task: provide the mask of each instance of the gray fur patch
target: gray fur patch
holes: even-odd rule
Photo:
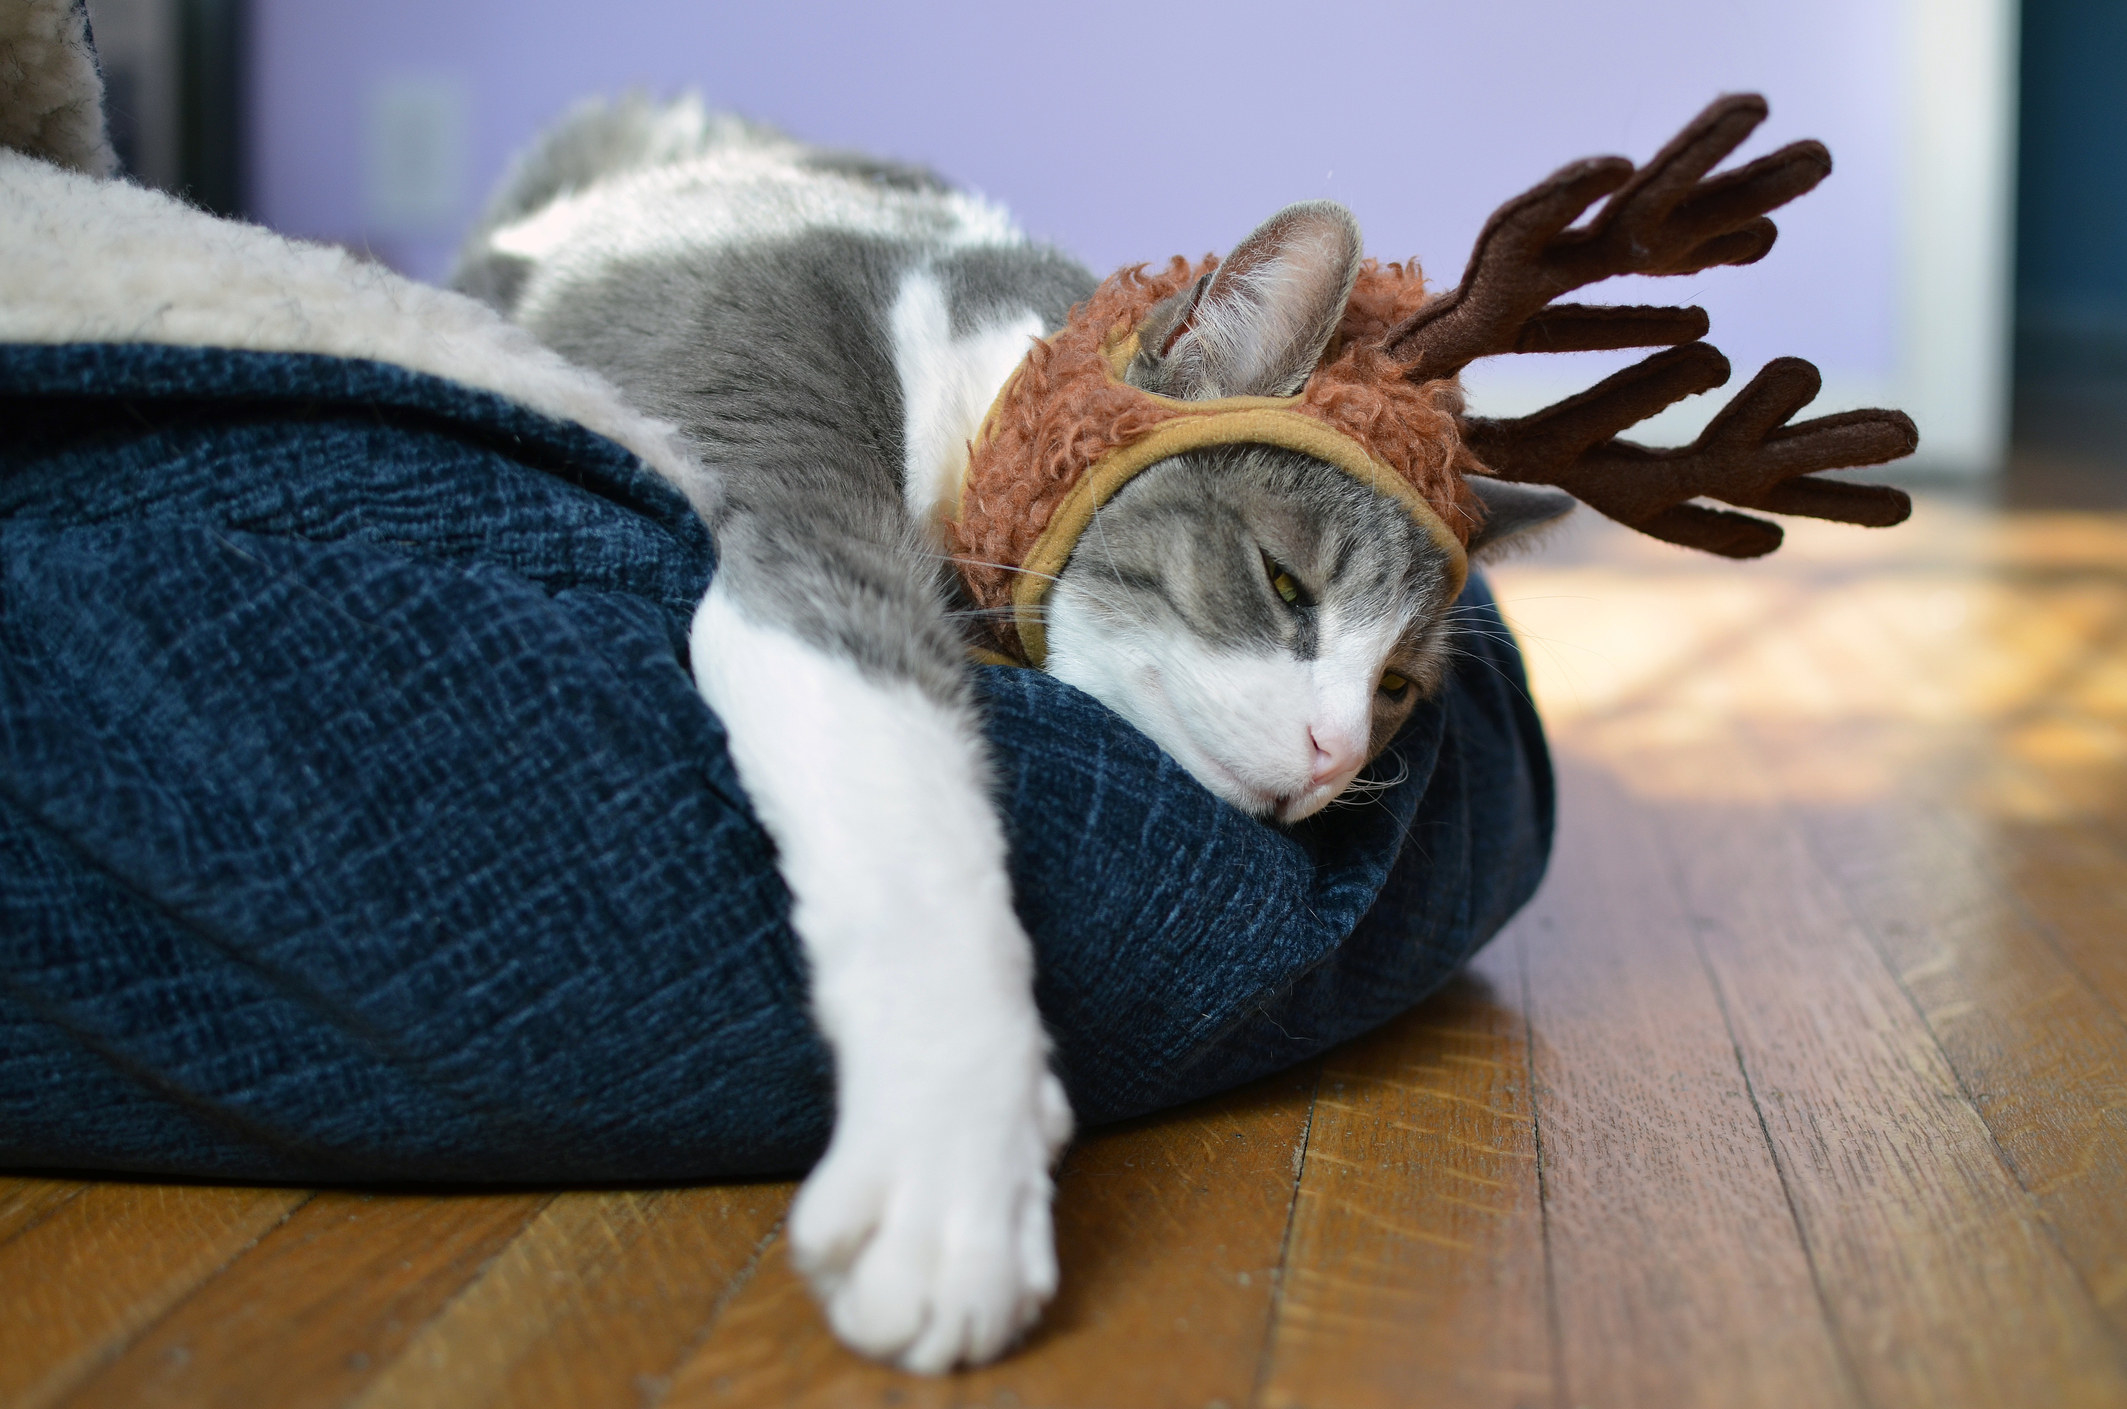
[[[953,336],[965,337],[981,326],[994,324],[1023,309],[1031,309],[1040,317],[1045,333],[1060,328],[1074,305],[1092,296],[1098,281],[1082,264],[1052,249],[1038,246],[982,247],[956,251],[937,260],[934,267],[946,292]]]
[[[462,260],[450,275],[449,286],[458,292],[481,301],[506,317],[513,316],[525,284],[532,270],[531,261],[485,248]]]
[[[1423,693],[1429,693],[1445,668],[1447,557],[1401,506],[1334,467],[1295,452],[1246,445],[1196,452],[1162,461],[1142,473],[1096,513],[1060,576],[1112,613],[1148,624],[1174,622],[1215,646],[1250,652],[1287,652],[1305,661],[1324,648],[1319,631],[1325,617],[1407,623],[1393,660]],[[1288,604],[1272,583],[1278,569],[1295,578],[1301,600]]]

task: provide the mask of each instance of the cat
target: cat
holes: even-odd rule
[[[710,522],[720,566],[691,626],[691,664],[788,883],[816,1016],[834,1057],[837,1115],[829,1147],[793,1205],[790,1244],[837,1334],[859,1351],[929,1373],[994,1357],[1031,1323],[1056,1288],[1048,1172],[1073,1123],[1031,994],[1032,950],[1015,916],[970,678],[965,610],[938,533],[984,413],[1035,339],[1052,334],[1097,282],[1078,262],[1027,240],[1002,210],[921,168],[810,146],[700,104],[633,99],[581,108],[521,157],[464,247],[453,280],[681,431],[716,479]],[[1129,719],[1218,797],[1268,822],[1294,823],[1342,796],[1443,676],[1452,652],[1452,583],[1445,551],[1395,502],[1329,465],[1283,449],[1235,445],[1159,462],[1099,510],[1049,593],[1045,669]],[[1339,206],[1290,206],[1245,240],[1210,284],[1157,307],[1128,381],[1180,399],[1297,392],[1335,331],[1363,257],[1356,222]],[[1564,512],[1564,495],[1493,482],[1475,486],[1489,513],[1471,551],[1483,553]]]

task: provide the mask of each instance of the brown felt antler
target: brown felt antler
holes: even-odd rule
[[[1726,383],[1727,359],[1702,342],[1708,319],[1697,307],[1605,307],[1552,303],[1561,294],[1611,276],[1688,274],[1718,265],[1753,263],[1770,251],[1778,232],[1766,213],[1813,188],[1832,168],[1822,144],[1799,141],[1727,173],[1706,175],[1765,119],[1768,106],[1757,95],[1732,95],[1713,102],[1643,168],[1615,156],[1574,163],[1500,208],[1483,227],[1461,284],[1390,331],[1382,345],[1420,381],[1451,376],[1479,357],[1509,353],[1669,347],[1577,396],[1525,418],[1465,421],[1466,444],[1501,478],[1558,485],[1607,515],[1661,539],[1735,557],[1758,556],[1780,545],[1780,528],[1763,520],[1688,503],[1702,495],[1740,506],[1880,526],[1904,520],[1911,502],[1897,489],[1806,478],[1815,471],[1881,463],[1910,453],[1918,443],[1913,423],[1900,412],[1867,409],[1786,425],[1817,393],[1821,381],[1810,363],[1788,357],[1769,364],[1689,446],[1660,451],[1612,437],[1680,399]],[[1604,195],[1610,198],[1585,226],[1572,224]]]
[[[1800,358],[1780,358],[1768,364],[1688,446],[1658,450],[1612,437],[1681,398],[1725,384],[1730,366],[1715,348],[1696,342],[1655,355],[1564,402],[1518,420],[1467,419],[1463,431],[1466,444],[1501,478],[1556,485],[1617,521],[1664,540],[1736,558],[1761,556],[1779,547],[1783,531],[1765,520],[1686,502],[1703,495],[1737,506],[1872,526],[1892,526],[1910,515],[1910,499],[1898,489],[1815,478],[1814,471],[1885,463],[1911,453],[1918,441],[1912,421],[1897,411],[1859,410],[1787,425],[1789,418],[1817,395],[1821,380],[1815,367]]]

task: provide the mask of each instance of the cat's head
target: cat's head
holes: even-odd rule
[[[1047,670],[1127,717],[1216,794],[1251,814],[1294,822],[1333,802],[1387,744],[1419,701],[1438,690],[1453,654],[1453,577],[1447,551],[1398,503],[1331,465],[1294,451],[1246,444],[1188,452],[1147,468],[1094,514],[1047,599]],[[1140,352],[1125,378],[1145,391],[1185,400],[1294,394],[1306,383],[1341,321],[1363,258],[1358,227],[1342,206],[1319,201],[1287,208],[1257,230],[1205,280],[1158,305],[1140,330]],[[1469,547],[1478,556],[1564,513],[1573,502],[1561,493],[1472,478],[1488,515]]]

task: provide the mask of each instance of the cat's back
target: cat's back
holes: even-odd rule
[[[1024,352],[1027,338],[1052,331],[1096,282],[1077,262],[1029,241],[1004,209],[919,167],[805,144],[765,126],[707,109],[696,97],[661,103],[637,97],[580,108],[520,158],[462,251],[452,284],[493,304],[569,358],[603,372],[644,409],[678,423],[711,458],[726,460],[772,425],[793,452],[850,455],[852,445],[899,464],[910,440],[952,443],[982,382],[999,381]]]
[[[692,96],[661,104],[637,97],[581,106],[518,159],[462,252],[452,283],[485,298],[522,321],[535,322],[574,287],[625,265],[680,255],[695,264],[730,262],[779,244],[832,233],[925,252],[1022,249],[1028,243],[1006,211],[956,188],[925,168],[803,144],[769,127],[709,109]]]

